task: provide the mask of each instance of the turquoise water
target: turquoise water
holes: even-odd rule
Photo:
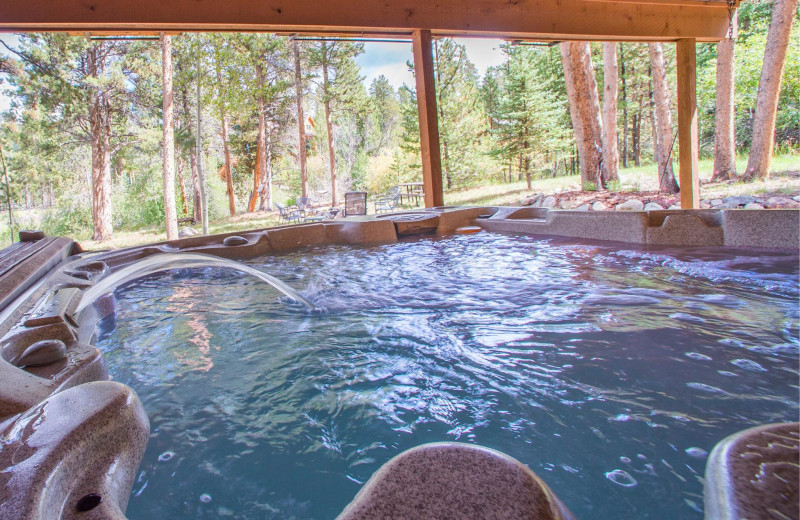
[[[762,252],[692,250],[681,252],[581,244],[571,241],[483,233],[446,239],[428,239],[371,248],[326,247],[247,262],[287,282],[326,312],[311,314],[260,282],[226,269],[183,269],[138,280],[118,290],[119,312],[98,325],[98,339],[113,378],[135,388],[149,415],[152,433],[127,510],[130,519],[182,518],[323,519],[335,517],[379,466],[401,451],[428,441],[474,442],[506,452],[540,474],[579,519],[644,518],[663,519],[702,518],[702,478],[708,451],[723,437],[759,423],[798,420],[798,256]]]

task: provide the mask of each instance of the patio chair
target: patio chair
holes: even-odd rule
[[[296,204],[297,208],[302,216],[305,216],[306,212],[311,206],[311,197],[301,197],[296,197]]]
[[[383,195],[377,198],[375,202],[376,213],[389,212],[393,211],[397,209],[401,194],[399,186],[393,186]]]
[[[303,218],[300,212],[284,205],[279,203],[276,203],[279,213],[279,221],[289,223],[296,222],[300,222]]]
[[[347,217],[355,215],[367,215],[367,192],[347,192],[345,195],[345,216]]]

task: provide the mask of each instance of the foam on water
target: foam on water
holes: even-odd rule
[[[113,378],[135,388],[151,420],[151,436],[127,512],[130,518],[334,518],[379,466],[401,451],[426,442],[455,440],[480,444],[506,452],[537,471],[579,518],[702,519],[702,478],[707,453],[721,438],[758,423],[797,420],[798,341],[797,258],[763,252],[651,251],[484,233],[445,240],[432,239],[368,248],[329,247],[253,260],[248,266],[274,274],[327,313],[299,313],[253,279],[206,270],[176,270],[135,280],[116,292],[120,311],[99,324],[98,340]]]

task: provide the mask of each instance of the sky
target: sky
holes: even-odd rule
[[[398,88],[404,84],[414,86],[414,78],[412,73],[406,65],[406,61],[413,61],[411,43],[390,43],[368,42],[364,46],[365,52],[356,59],[362,70],[362,74],[365,78],[365,84],[368,88],[373,79],[382,74],[386,76],[392,86]],[[482,77],[489,66],[502,64],[504,60],[503,54],[499,47],[501,40],[493,39],[465,38],[456,38],[457,42],[465,45],[469,59],[474,63]],[[9,106],[10,100],[4,93],[0,93],[0,111],[6,110]],[[16,36],[9,34],[0,34],[0,38],[10,45],[14,45],[17,41]],[[4,56],[8,53],[5,48],[0,45],[0,56]]]
[[[365,52],[355,59],[361,67],[367,87],[376,77],[382,74],[386,76],[392,86],[398,88],[404,84],[414,86],[414,77],[405,62],[413,60],[411,43],[376,43],[369,42],[364,44]],[[477,68],[480,75],[483,76],[488,67],[501,64],[505,60],[499,46],[502,40],[492,39],[464,38],[456,38],[457,42],[466,46],[467,55]]]

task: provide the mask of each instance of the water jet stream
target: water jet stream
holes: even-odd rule
[[[269,284],[296,302],[304,305],[312,311],[316,308],[310,301],[301,295],[294,289],[276,277],[232,260],[199,253],[163,253],[148,257],[125,267],[103,279],[84,293],[75,311],[76,316],[82,311],[103,295],[113,292],[116,288],[130,281],[156,272],[181,268],[222,267],[234,269],[253,276]]]

